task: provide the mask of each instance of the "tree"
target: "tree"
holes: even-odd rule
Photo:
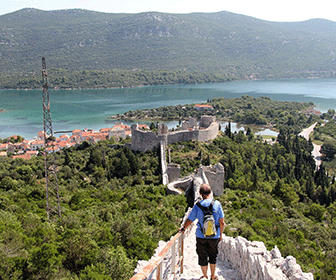
[[[202,160],[202,165],[207,166],[211,165],[210,164],[210,155],[209,154],[203,159]]]
[[[327,141],[325,142],[324,142],[321,148],[321,152],[323,155],[323,160],[330,161],[333,159],[336,153],[336,143],[335,141],[331,142],[332,141]]]

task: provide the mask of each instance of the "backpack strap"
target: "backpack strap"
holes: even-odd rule
[[[196,205],[202,210],[203,214],[205,213],[206,209],[206,207],[202,206],[200,202],[199,201]]]
[[[213,205],[214,207],[215,200],[212,200],[209,206],[207,207],[202,206],[200,202],[197,202],[196,206],[197,205],[202,211],[204,215],[204,212],[207,211],[205,210],[209,208],[212,213],[213,211]]]

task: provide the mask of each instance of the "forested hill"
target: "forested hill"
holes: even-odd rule
[[[110,14],[77,9],[71,10],[45,11],[33,9],[24,9],[16,12],[0,16],[0,72],[4,73],[27,72],[39,72],[41,56],[46,56],[49,67],[71,70],[105,70],[118,69],[129,70],[140,69],[152,71],[157,70],[218,73],[226,73],[241,78],[246,78],[253,74],[257,77],[280,77],[326,75],[333,75],[336,71],[336,55],[334,47],[336,43],[336,23],[321,19],[316,19],[303,22],[288,23],[270,22],[242,15],[227,12],[209,13],[173,14],[150,12],[135,14]]]

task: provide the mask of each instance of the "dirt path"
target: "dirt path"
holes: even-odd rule
[[[314,146],[312,153],[313,157],[314,157],[317,169],[319,169],[320,166],[322,162],[321,158],[322,154],[320,153],[321,145],[318,145],[313,143],[313,148]]]
[[[186,239],[185,238],[184,250],[184,254],[185,258],[184,263],[184,271],[177,280],[199,280],[202,275],[200,267],[198,264],[198,258],[196,252],[196,244],[195,231],[196,227],[195,225]],[[219,277],[219,280],[239,280],[241,279],[237,276],[237,272],[231,268],[229,264],[218,261],[217,262],[216,272]],[[210,270],[208,270],[209,279],[210,277]]]
[[[320,153],[321,145],[316,145],[318,144],[313,143],[313,148],[312,155],[314,158],[316,165],[317,169],[319,168],[322,162],[321,159],[322,154]],[[315,123],[309,127],[302,130],[303,131],[299,133],[299,136],[301,136],[305,138],[308,141],[310,137],[310,135],[313,131],[315,127],[317,124],[317,122]]]
[[[304,137],[308,142],[310,134],[312,133],[314,129],[317,124],[317,122],[316,122],[309,127],[302,130],[303,131],[299,133],[299,137],[300,136]]]

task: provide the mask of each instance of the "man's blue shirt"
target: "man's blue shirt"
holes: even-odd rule
[[[198,219],[197,227],[196,232],[196,237],[199,238],[205,238],[202,231],[203,223],[203,219],[204,215],[201,209],[195,204],[191,212],[188,217],[189,220],[193,221],[196,219]],[[220,237],[220,233],[219,220],[220,218],[224,218],[224,215],[222,207],[219,201],[215,201],[214,205],[213,206],[213,213],[217,229],[217,233],[216,236],[210,238],[215,239],[221,238]],[[209,206],[212,200],[213,199],[205,199],[200,202],[202,206],[207,207]]]

